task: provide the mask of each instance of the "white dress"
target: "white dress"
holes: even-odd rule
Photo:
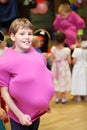
[[[73,53],[72,56],[73,57],[77,59],[77,61],[73,67],[72,73],[72,77],[71,90],[71,94],[74,95],[87,95],[87,50],[85,49],[80,48],[76,48]]]
[[[54,46],[51,48],[51,51],[55,58],[55,60],[52,65],[52,69],[51,70],[54,76],[54,80],[52,81],[54,81],[55,91],[63,92],[68,91],[70,91],[71,85],[71,73],[68,61],[67,60],[67,55],[70,54],[70,49],[67,47],[68,48],[64,47],[64,48],[60,50],[58,49]]]

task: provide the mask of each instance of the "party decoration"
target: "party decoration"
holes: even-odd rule
[[[31,0],[29,6],[30,8],[34,8],[38,5],[37,4],[35,0]]]
[[[45,2],[41,2],[37,3],[37,4],[36,8],[30,10],[34,13],[44,14],[47,13],[48,9],[48,3],[44,1]]]
[[[74,11],[78,9],[78,6],[77,5],[73,3],[74,4],[70,4],[72,5],[70,6],[73,11],[74,9]]]
[[[37,3],[42,2],[44,2],[44,0],[36,0]]]
[[[77,1],[80,5],[82,2],[82,0],[77,0]]]
[[[75,0],[69,0],[69,1],[71,4],[77,1]]]
[[[31,8],[35,8],[37,5],[36,0],[24,0],[24,6]]]
[[[79,29],[78,31],[78,35],[82,35],[83,33],[83,29]]]
[[[5,4],[9,1],[7,0],[0,0],[0,3]]]
[[[40,14],[44,14],[48,11],[48,7],[46,3],[44,2],[39,2],[41,3],[37,3],[37,7],[38,11]]]

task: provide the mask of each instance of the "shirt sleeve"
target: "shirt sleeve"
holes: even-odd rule
[[[61,20],[60,14],[59,16],[58,14],[53,22],[53,25],[54,29],[59,30],[60,30],[60,26]]]
[[[51,53],[55,54],[56,47],[54,45],[51,49]]]
[[[78,48],[75,48],[74,52],[72,53],[72,57],[75,58],[79,57],[78,56],[78,50],[79,52]]]
[[[83,19],[75,12],[73,10],[72,14],[75,22],[74,21],[75,26],[76,24],[77,30],[80,29],[85,28],[85,23]]]
[[[8,87],[9,86],[10,76],[9,72],[8,72],[6,67],[5,69],[5,65],[0,63],[0,87]]]
[[[71,53],[71,51],[67,46],[66,51],[67,55]]]

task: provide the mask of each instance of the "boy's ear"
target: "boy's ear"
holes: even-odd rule
[[[14,41],[15,41],[15,36],[12,32],[10,35],[11,40]]]

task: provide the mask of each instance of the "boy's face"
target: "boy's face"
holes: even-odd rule
[[[20,27],[16,33],[17,34],[13,34],[12,32],[11,37],[11,39],[14,43],[15,47],[15,51],[16,50],[20,52],[24,52],[28,51],[28,50],[30,47],[32,43],[33,37],[33,31],[32,30],[28,28],[24,28]]]

